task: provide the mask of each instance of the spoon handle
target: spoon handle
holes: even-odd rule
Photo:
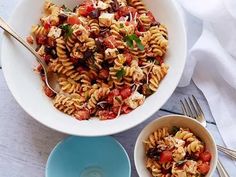
[[[27,48],[36,58],[38,62],[46,68],[47,66],[44,60],[42,60],[39,54],[24,40],[4,21],[0,16],[0,26],[3,30],[7,32],[13,37]]]

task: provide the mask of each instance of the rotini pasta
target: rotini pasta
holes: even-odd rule
[[[158,129],[154,132],[149,135],[147,139],[143,142],[145,147],[146,155],[146,167],[150,172],[153,177],[173,177],[192,176],[190,177],[205,176],[209,169],[209,165],[211,158],[211,154],[206,149],[203,142],[202,142],[188,129],[173,127],[171,131],[165,127]]]
[[[65,6],[59,6],[49,1],[45,2],[44,9],[44,14],[40,19],[39,24],[32,27],[32,35],[36,40],[29,40],[32,42],[36,41],[37,47],[37,52],[45,59],[50,71],[55,73],[59,76],[58,83],[61,92],[57,94],[46,94],[52,97],[54,106],[61,111],[67,114],[71,115],[80,120],[86,120],[93,116],[97,116],[102,120],[117,118],[120,114],[127,113],[141,105],[148,96],[155,92],[158,88],[160,83],[164,78],[168,71],[168,67],[164,62],[164,57],[168,47],[168,35],[167,28],[162,24],[156,21],[151,12],[147,10],[145,6],[141,0],[118,0],[115,2],[108,0],[85,0],[86,2],[75,7],[73,11]],[[154,132],[147,143],[151,147],[155,147],[157,139],[162,139],[164,135],[168,136],[167,132],[164,128],[161,132]],[[193,153],[197,150],[192,144],[188,149]],[[154,165],[152,168],[157,176],[159,167]],[[165,168],[170,166],[166,163]],[[41,73],[42,78],[45,76]]]

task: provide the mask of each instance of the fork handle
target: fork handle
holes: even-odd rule
[[[0,16],[0,27],[5,31],[8,33],[13,37],[19,42],[27,48],[36,58],[38,62],[46,68],[47,66],[44,60],[42,60],[39,54],[24,40],[4,21]]]
[[[217,169],[219,173],[219,176],[222,177],[230,177],[226,170],[222,164],[218,159],[217,162]]]
[[[226,148],[220,145],[217,145],[217,149],[222,152],[226,154],[235,160],[236,160],[236,151],[231,149]]]

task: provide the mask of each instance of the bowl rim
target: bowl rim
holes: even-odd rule
[[[40,116],[31,111],[28,107],[21,105],[24,105],[18,94],[16,90],[9,80],[6,67],[4,67],[4,61],[3,52],[0,54],[1,58],[3,74],[9,89],[11,93],[16,101],[27,114],[38,122],[56,131],[71,135],[80,136],[92,137],[97,136],[103,136],[115,134],[125,131],[134,127],[140,124],[149,118],[157,112],[165,103],[173,93],[177,86],[181,78],[186,62],[187,49],[187,45],[186,30],[184,24],[184,20],[182,14],[181,14],[179,5],[173,0],[168,0],[170,1],[178,16],[179,22],[180,20],[179,27],[181,28],[183,35],[183,40],[182,38],[183,46],[183,65],[180,67],[179,72],[179,77],[176,78],[173,83],[173,86],[170,88],[168,96],[160,103],[160,108],[158,109],[150,109],[152,110],[146,112],[146,118],[135,121],[135,123],[130,123],[129,126],[124,126],[119,128],[111,129],[103,131],[85,132],[81,132],[81,133],[72,129],[73,130],[67,130],[52,124],[48,124],[48,122],[41,120]],[[15,8],[7,21],[11,24],[13,23],[15,14],[22,3],[23,3],[27,0],[23,0],[18,2]],[[3,38],[1,46],[1,51],[3,48],[3,44],[6,39],[6,36],[3,36]]]
[[[77,138],[81,139],[79,138],[94,139],[106,138],[110,141],[117,144],[124,154],[128,162],[128,168],[129,172],[128,173],[129,177],[131,177],[131,164],[129,156],[127,152],[120,142],[118,140],[111,136],[107,136],[91,137],[85,137],[79,136],[69,135],[58,142],[51,151],[46,162],[45,171],[45,177],[49,177],[48,173],[49,165],[50,161],[51,163],[52,158],[55,153],[56,150],[66,141],[70,139],[75,139],[73,138],[79,139]]]
[[[218,153],[216,143],[214,138],[211,133],[207,130],[207,128],[200,124],[200,122],[195,119],[188,116],[175,114],[168,114],[170,115],[161,116],[156,118],[152,121],[146,125],[145,126],[141,131],[140,131],[135,143],[135,147],[133,152],[134,160],[135,167],[138,174],[139,175],[140,175],[140,171],[137,167],[137,163],[138,159],[137,160],[138,148],[138,142],[139,144],[141,140],[142,142],[142,134],[149,129],[152,124],[155,124],[160,121],[164,119],[172,119],[174,117],[179,118],[186,119],[195,123],[199,126],[203,128],[204,130],[208,135],[213,143],[213,144],[210,145],[213,147],[213,151],[215,151],[214,157],[214,161],[212,163],[212,171],[209,173],[208,174],[209,177],[212,176],[216,168],[217,161],[218,157]]]

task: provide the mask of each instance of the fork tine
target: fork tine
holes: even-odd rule
[[[184,99],[186,107],[186,109],[189,114],[187,114],[191,117],[194,117],[188,102],[186,99]]]
[[[204,116],[204,114],[197,100],[193,94],[192,96],[194,103],[196,106],[198,110],[198,113],[199,111],[201,115]]]
[[[185,115],[187,115],[187,111],[185,106],[182,100],[180,100],[182,111],[184,114]]]
[[[194,116],[194,118],[197,118],[199,115],[195,105],[194,104],[190,97],[188,97],[189,102],[190,104],[190,108],[192,108],[191,111],[192,109],[195,115]]]

